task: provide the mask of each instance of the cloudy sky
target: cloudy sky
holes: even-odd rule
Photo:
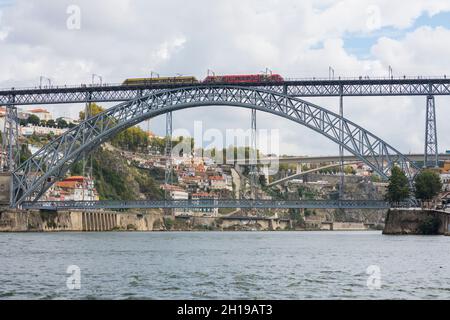
[[[328,67],[332,65],[336,76],[351,77],[366,75],[371,77],[386,76],[391,65],[395,76],[450,76],[450,0],[415,0],[407,1],[377,0],[345,0],[341,1],[321,0],[190,0],[81,0],[0,0],[0,87],[37,86],[41,75],[50,78],[54,84],[73,84],[90,83],[93,73],[101,75],[105,83],[118,83],[129,77],[146,77],[153,70],[162,75],[193,75],[200,79],[205,77],[208,68],[219,74],[236,73],[259,73],[267,67],[287,78],[328,77]],[[383,138],[403,152],[423,152],[425,97],[345,98],[345,116]],[[289,121],[258,112],[258,128],[278,129],[280,137],[280,153],[301,155],[306,154],[322,155],[337,154],[339,148],[320,135]],[[174,128],[183,128],[193,133],[194,121],[202,121],[204,129],[215,128],[225,133],[226,129],[240,128],[245,129],[250,126],[250,110],[222,107],[209,107],[174,112]],[[450,149],[450,129],[447,125],[450,113],[450,97],[436,97],[440,152]],[[82,105],[47,107],[58,116],[76,116]],[[338,98],[321,98],[310,100],[336,112],[338,104]],[[158,134],[164,133],[164,117],[151,120],[151,129]]]

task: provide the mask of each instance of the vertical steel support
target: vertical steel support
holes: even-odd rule
[[[92,156],[90,155],[86,156],[84,153],[83,157],[83,161],[82,172],[83,177],[86,177],[86,168],[88,166],[88,169],[87,176],[92,178]],[[85,120],[89,119],[92,115],[91,116],[92,110],[92,93],[87,91],[86,95],[85,114]],[[83,186],[83,193],[82,197],[84,201],[85,199],[85,193],[86,191]],[[83,133],[83,142],[84,144],[86,138],[85,133]],[[88,165],[88,161],[89,163],[89,167]]]
[[[251,199],[256,199],[257,197],[258,174],[257,163],[257,143],[256,120],[256,109],[251,109],[251,137],[249,155],[249,162],[250,166],[249,167],[250,183]]]
[[[435,99],[433,95],[428,95],[426,103],[426,112],[425,135],[424,165],[423,163],[424,168],[435,166],[437,169],[438,165],[438,150],[437,133],[436,122],[435,103]]]
[[[343,87],[344,86],[340,85],[340,97],[339,95],[340,101],[339,107],[340,123],[339,127],[340,133],[340,143],[339,148],[340,164],[339,169],[340,167],[340,174],[339,193],[339,199],[341,200],[343,199],[344,191],[344,150],[343,146],[344,142],[344,131],[343,124],[344,120],[343,113]]]
[[[13,172],[17,167],[19,163],[20,159],[19,132],[19,122],[17,109],[14,105],[15,97],[11,96],[10,100],[11,104],[6,107],[6,112],[3,142],[3,149],[5,153],[6,151],[6,156],[3,162],[2,167],[8,171]]]
[[[12,176],[13,171],[18,167],[20,160],[19,128],[19,123],[17,107],[14,105],[15,99],[14,95],[10,97],[10,102],[11,104],[6,107],[6,112],[5,123],[2,142],[3,146],[2,159],[1,168],[2,166],[2,171],[7,171],[11,174],[10,191],[10,206],[13,206],[15,189],[14,180]]]
[[[165,148],[166,165],[165,170],[165,198],[167,201],[170,197],[170,192],[168,192],[167,187],[172,184],[172,169],[173,171],[172,162],[172,112],[170,112],[166,114],[166,125]]]

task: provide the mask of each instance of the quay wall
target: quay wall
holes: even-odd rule
[[[385,227],[382,234],[393,235],[414,235],[423,234],[446,235],[450,235],[450,213],[436,210],[414,209],[390,209],[387,214],[386,218]]]
[[[28,231],[43,232],[74,231],[102,231],[125,230],[143,231],[164,230],[164,225],[161,210],[147,210],[140,212],[125,212],[103,211],[64,211],[60,212],[46,211],[31,211],[5,209],[0,211],[0,232],[24,232]]]

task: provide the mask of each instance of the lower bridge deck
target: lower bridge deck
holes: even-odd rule
[[[230,200],[205,199],[201,200],[152,200],[130,201],[52,201],[24,202],[21,207],[23,209],[48,210],[56,210],[93,209],[143,209],[147,208],[160,209],[165,209],[190,208],[194,209],[207,208],[231,208],[254,209],[387,209],[391,206],[387,202],[380,200]]]

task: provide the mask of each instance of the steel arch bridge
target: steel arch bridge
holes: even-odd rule
[[[13,185],[11,203],[12,207],[19,207],[25,202],[36,202],[61,176],[62,178],[72,165],[101,144],[120,132],[147,119],[176,110],[201,106],[222,105],[254,109],[283,117],[308,127],[340,145],[386,179],[390,173],[390,169],[395,165],[400,166],[411,181],[415,171],[408,158],[384,141],[351,121],[312,103],[277,92],[248,87],[216,85],[218,86],[196,86],[165,90],[122,103],[86,120],[49,143],[34,154],[12,173]]]

